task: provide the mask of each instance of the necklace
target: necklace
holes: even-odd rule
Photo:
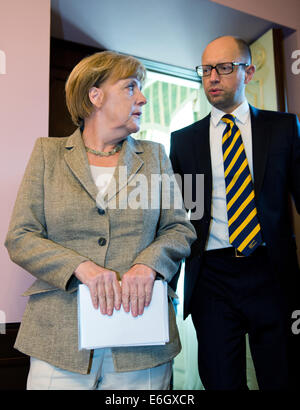
[[[93,154],[98,156],[102,156],[107,157],[113,155],[121,150],[122,147],[121,144],[118,144],[115,148],[110,151],[106,151],[108,152],[94,150],[86,146],[85,147],[86,151]]]

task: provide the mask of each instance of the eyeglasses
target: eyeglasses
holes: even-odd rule
[[[196,71],[199,77],[206,77],[210,76],[213,69],[215,69],[218,75],[227,75],[232,73],[234,69],[235,66],[243,66],[247,67],[250,65],[246,63],[234,62],[226,62],[224,63],[220,63],[215,66],[209,65],[200,65],[196,67]]]

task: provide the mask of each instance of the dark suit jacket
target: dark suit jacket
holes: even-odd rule
[[[268,247],[270,259],[274,267],[274,271],[282,287],[286,290],[295,289],[299,276],[296,251],[296,243],[292,228],[290,207],[289,192],[293,196],[298,213],[300,213],[300,124],[295,114],[282,113],[260,110],[250,106],[252,133],[254,184],[256,204],[261,225],[263,238]],[[184,174],[193,174],[192,188],[194,197],[196,187],[195,174],[204,174],[204,211],[202,219],[192,220],[197,233],[197,240],[193,243],[191,256],[186,260],[184,300],[184,316],[186,317],[190,312],[193,291],[195,287],[198,276],[201,272],[202,256],[207,239],[211,220],[212,179],[211,161],[209,141],[210,114],[203,119],[187,127],[172,133],[170,156],[175,174],[179,174],[183,180]]]

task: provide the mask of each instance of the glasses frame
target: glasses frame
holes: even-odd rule
[[[227,75],[231,74],[234,70],[234,67],[238,66],[242,66],[247,67],[251,64],[246,63],[236,62],[225,62],[221,63],[218,63],[218,64],[214,66],[210,65],[200,65],[195,68],[197,74],[200,78],[207,77],[211,76],[212,70],[215,69],[218,75]],[[223,65],[225,64],[231,64],[232,70],[228,73],[226,73],[220,74],[218,70],[218,66]],[[198,71],[199,71],[200,67],[210,67],[211,69],[210,73],[206,75],[200,75]]]

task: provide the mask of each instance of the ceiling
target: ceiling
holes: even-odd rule
[[[181,67],[192,69],[200,63],[201,55],[207,43],[218,36],[226,34],[236,35],[243,38],[250,43],[272,27],[280,27],[271,22],[220,5],[208,0],[86,0],[51,0],[51,35],[55,37],[84,44],[131,54],[135,56]]]

